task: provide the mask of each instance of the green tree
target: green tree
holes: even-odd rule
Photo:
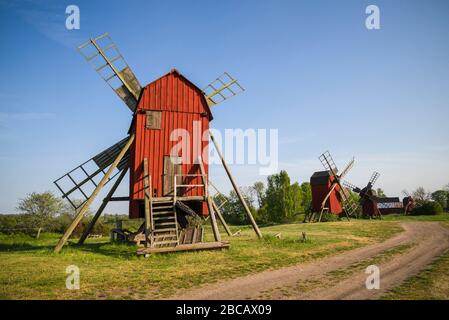
[[[288,198],[291,203],[288,205],[291,209],[287,218],[289,220],[294,220],[294,219],[298,214],[303,213],[304,213],[303,198],[303,192],[301,187],[297,181],[290,186],[290,194]]]
[[[265,198],[265,186],[263,182],[259,181],[258,181],[254,183],[252,187],[253,191],[254,191],[257,202],[258,208],[261,208],[263,205]]]
[[[312,197],[311,186],[309,182],[304,182],[301,184],[302,196],[302,206],[305,214],[306,213],[310,213],[312,209]]]
[[[60,211],[63,207],[63,204],[60,198],[57,198],[53,193],[48,191],[49,192],[39,193],[34,192],[27,195],[24,199],[20,199],[18,205],[16,209],[31,216],[33,221],[34,227],[46,227],[51,225],[53,219]]]
[[[425,201],[419,206],[418,206],[414,209],[412,214],[417,215],[437,215],[443,213],[443,209],[441,205],[438,202],[434,201]]]
[[[382,189],[381,188],[377,188],[376,190],[376,194],[377,196],[382,198],[385,197],[386,197],[386,195]]]
[[[418,187],[412,194],[413,197],[416,202],[416,205],[419,206],[423,204],[429,200],[430,198],[429,194],[427,193],[423,187]]]
[[[227,202],[223,206],[223,215],[225,216],[225,220],[231,224],[242,225],[248,223],[246,213],[237,195],[234,190],[231,190],[229,194],[226,198]],[[257,219],[257,212],[254,206],[254,202],[253,191],[251,187],[241,187],[240,190],[255,219]]]
[[[449,196],[449,192],[445,190],[438,190],[434,192],[431,195],[432,200],[433,200],[439,203],[443,209],[447,208],[448,204]]]
[[[286,171],[282,171],[278,174],[275,174],[268,177],[268,183],[265,200],[266,207],[264,209],[265,214],[269,221],[276,222],[291,221],[299,213],[303,211],[302,204],[302,193],[301,188],[298,183],[291,185],[290,183],[290,179]]]

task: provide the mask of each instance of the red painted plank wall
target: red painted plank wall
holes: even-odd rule
[[[332,183],[333,177],[331,177],[326,184],[311,184],[312,196],[312,210],[315,212],[320,212],[322,203],[324,199],[330,190]],[[339,214],[343,212],[342,204],[339,193],[339,186],[336,186],[326,202],[325,207],[329,208],[329,212],[335,214]]]
[[[184,129],[182,137],[189,141],[188,145],[188,161],[183,161],[182,168],[182,174],[200,174],[199,166],[193,162],[198,154],[202,155],[206,174],[208,174],[207,156],[208,152],[208,139],[202,139],[202,134],[209,129],[209,122],[212,118],[208,107],[201,90],[194,85],[175,70],[146,86],[142,94],[133,123],[132,130],[136,135],[135,141],[131,147],[130,180],[130,217],[137,218],[143,214],[138,210],[144,198],[143,159],[148,157],[150,174],[152,181],[152,189],[156,191],[156,196],[163,197],[163,190],[164,156],[170,155],[172,149],[181,139],[177,141],[170,141],[170,136],[174,129]],[[146,110],[161,110],[161,129],[146,129]],[[203,191],[200,187],[185,191],[185,195],[203,195]],[[202,184],[201,178],[196,177],[187,184]],[[194,152],[193,138],[198,141],[199,152]],[[197,120],[196,133],[194,135],[194,124]]]

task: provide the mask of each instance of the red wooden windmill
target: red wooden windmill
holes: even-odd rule
[[[403,190],[402,192],[404,196],[403,200],[402,201],[405,215],[412,213],[416,206],[416,202],[413,197],[407,190]]]
[[[360,204],[362,208],[362,213],[366,216],[372,218],[376,217],[383,218],[378,206],[379,197],[377,197],[376,192],[372,189],[375,183],[380,175],[378,172],[374,172],[365,187],[361,188],[358,187],[349,182],[345,181],[343,183],[346,188],[350,189],[354,192],[358,193],[360,197]]]
[[[209,194],[208,189],[209,181],[207,161],[209,138],[213,141],[224,167],[254,229],[260,238],[261,234],[240,191],[237,186],[209,129],[210,122],[213,118],[210,108],[215,105],[243,91],[243,87],[226,72],[202,90],[174,69],[165,75],[142,88],[139,82],[114,43],[107,33],[87,42],[78,48],[81,53],[97,72],[125,103],[133,114],[128,136],[67,173],[54,182],[64,197],[79,212],[57,245],[55,251],[59,251],[82,219],[86,211],[105,184],[117,177],[109,192],[78,242],[82,244],[109,201],[129,201],[129,217],[146,219],[139,231],[145,243],[145,248],[139,249],[137,253],[144,254],[155,252],[178,251],[229,247],[228,243],[222,242],[216,220],[217,216],[225,227],[226,231],[230,233],[217,205]],[[187,215],[204,217],[209,215],[216,242],[202,243],[202,229],[189,227]],[[113,197],[114,193],[124,177],[129,168],[130,192],[128,197]],[[73,200],[80,197],[85,200],[80,203]]]
[[[338,173],[338,169],[329,151],[325,151],[319,158],[325,170],[321,171],[315,172],[310,179],[312,195],[312,212],[305,217],[304,221],[315,221],[320,222],[322,218],[323,213],[340,214],[344,213],[348,219],[352,215],[353,215],[357,207],[345,188],[342,187],[341,180],[350,170],[353,167],[354,159],[349,162],[341,173]]]

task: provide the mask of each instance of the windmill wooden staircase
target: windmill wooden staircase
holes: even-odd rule
[[[137,254],[147,256],[152,253],[156,253],[180,251],[203,250],[223,249],[229,247],[229,242],[222,241],[208,242],[203,242],[203,228],[200,226],[178,230],[177,206],[179,206],[178,200],[181,201],[185,198],[194,198],[197,200],[208,201],[209,197],[207,194],[207,179],[204,174],[201,175],[203,180],[203,184],[177,184],[176,177],[182,175],[174,175],[174,191],[172,196],[157,197],[153,197],[150,190],[152,190],[150,177],[147,170],[147,162],[145,158],[144,165],[145,176],[144,180],[145,190],[145,220],[143,230],[148,230],[142,234],[145,240],[145,247],[137,249]],[[188,188],[190,187],[205,188],[205,195],[197,197],[181,197],[177,196],[177,188]],[[186,176],[196,176],[194,175],[183,175]]]
[[[152,224],[151,241],[151,246],[157,248],[175,246],[179,243],[178,234],[178,226],[176,212],[174,204],[172,199],[170,200],[152,201],[151,205],[152,207],[150,211]]]

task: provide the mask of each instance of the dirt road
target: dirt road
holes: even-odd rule
[[[412,275],[423,269],[442,253],[449,248],[449,230],[445,228],[436,222],[405,222],[400,225],[405,231],[384,242],[364,247],[335,256],[324,258],[308,264],[302,264],[276,270],[263,272],[184,291],[171,298],[176,299],[277,299],[371,299],[379,297],[386,292],[389,288],[393,288]],[[365,284],[366,279],[365,268],[373,263],[380,268],[380,290],[367,290]]]

